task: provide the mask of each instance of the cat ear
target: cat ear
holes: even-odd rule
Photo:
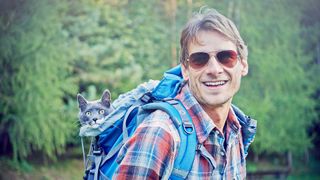
[[[102,104],[106,106],[106,107],[110,107],[111,98],[111,94],[107,88],[103,93],[102,98],[101,96],[101,100]]]
[[[77,98],[79,107],[81,110],[82,111],[84,111],[87,105],[87,101],[81,94],[77,94]]]

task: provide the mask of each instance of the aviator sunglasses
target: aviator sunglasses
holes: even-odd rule
[[[234,67],[237,63],[238,56],[237,52],[236,52],[232,50],[224,50],[222,51],[216,52],[216,54],[214,56],[217,61],[224,66],[230,68]],[[194,69],[200,69],[207,65],[211,57],[210,54],[214,53],[214,51],[212,52],[196,52],[191,54],[187,60],[188,61],[190,66]]]

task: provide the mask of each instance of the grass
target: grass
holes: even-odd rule
[[[83,161],[80,154],[76,151],[72,150],[71,152],[66,155],[59,157],[57,161],[44,164],[35,159],[32,160],[32,164],[24,162],[17,163],[5,158],[0,158],[0,180],[8,180],[6,179],[15,180],[76,180],[83,179]]]
[[[10,167],[9,167],[1,162],[0,169],[0,179],[21,180],[19,179],[32,180],[66,180],[64,179],[71,180],[77,180],[82,179],[83,173],[83,163],[81,159],[70,159],[72,160],[68,160],[60,162],[59,162],[49,165],[44,166],[38,165],[32,165],[32,169],[31,171],[27,171],[15,170]]]
[[[320,163],[318,160],[312,159],[307,163],[309,164],[298,163],[294,165],[294,170],[292,174],[291,173],[287,180],[302,180],[300,179],[307,180],[320,180]]]
[[[44,165],[35,160],[34,160],[32,165],[22,161],[19,165],[7,159],[3,158],[0,159],[0,180],[8,180],[6,179],[15,180],[77,180],[82,179],[83,173],[83,164],[81,152],[77,149],[71,151],[62,157],[58,158],[56,162],[52,163],[48,163]],[[315,160],[316,159],[311,159],[309,163],[307,164],[295,161],[293,169],[289,175],[286,179],[291,180],[320,180],[320,162]],[[254,172],[260,170],[273,170],[283,168],[277,161],[272,163],[265,161],[261,161],[258,163],[253,163],[249,161],[247,164],[247,172]],[[267,176],[260,179],[279,179],[279,178],[272,176]]]
[[[291,180],[320,180],[320,164],[319,160],[313,159],[309,159],[311,160],[307,163],[301,161],[295,160],[294,159],[293,169],[291,170],[289,175],[284,179]],[[247,171],[249,172],[253,172],[271,170],[283,170],[287,168],[282,164],[278,162],[273,162],[271,163],[265,160],[263,161],[259,161],[258,163],[248,162],[247,165]],[[281,179],[281,178],[274,175],[268,175],[270,176],[265,176],[262,178],[258,178],[263,180],[272,179]]]

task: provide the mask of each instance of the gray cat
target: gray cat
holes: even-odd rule
[[[111,95],[109,91],[110,90],[105,90],[100,100],[91,101],[87,101],[81,94],[78,94],[77,97],[79,108],[79,119],[81,126],[83,126],[88,125],[94,128],[96,128],[100,126],[104,121],[105,117],[113,111],[113,109],[111,106]]]

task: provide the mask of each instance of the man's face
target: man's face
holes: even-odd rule
[[[191,91],[199,103],[204,107],[208,108],[212,108],[219,107],[223,105],[230,105],[232,99],[235,94],[239,89],[241,81],[241,77],[246,75],[248,71],[248,67],[247,60],[238,58],[237,63],[234,67],[229,68],[219,63],[216,59],[215,53],[224,50],[232,50],[238,52],[235,44],[225,36],[218,32],[214,31],[200,31],[198,34],[198,41],[191,42],[188,49],[189,51],[189,55],[196,52],[212,52],[210,58],[209,62],[203,67],[199,69],[195,69],[190,66],[188,61],[187,66],[182,65],[182,68],[184,79],[189,80],[189,86]]]

